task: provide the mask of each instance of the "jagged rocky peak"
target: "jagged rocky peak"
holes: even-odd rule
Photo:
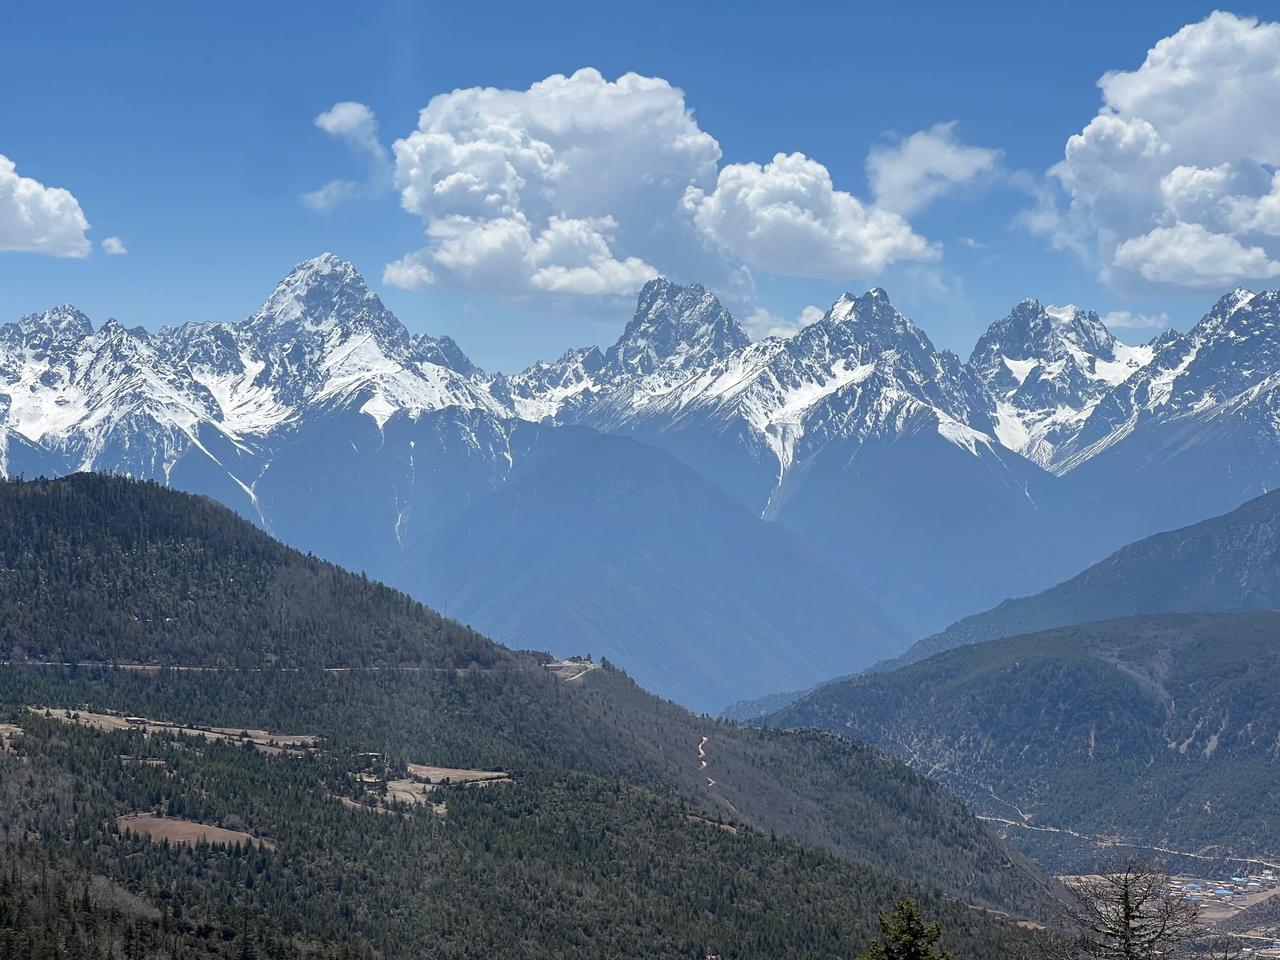
[[[797,348],[827,352],[858,358],[863,362],[884,362],[896,366],[925,364],[932,367],[936,361],[950,360],[950,355],[937,350],[923,330],[893,305],[888,294],[883,288],[875,287],[858,296],[848,291],[839,297],[821,320],[802,330],[792,338]]]
[[[528,370],[537,371],[547,381],[558,385],[592,377],[600,373],[605,363],[605,358],[597,346],[581,348],[572,348],[567,350],[554,362],[539,361]]]
[[[42,314],[28,314],[17,321],[0,327],[0,337],[6,342],[16,346],[24,346],[37,351],[80,340],[94,332],[93,324],[84,313],[72,305],[65,304],[54,307]]]
[[[1062,464],[1070,470],[1114,446],[1131,432],[1140,418],[1149,430],[1177,422],[1180,429],[1192,430],[1195,424],[1229,424],[1243,436],[1250,432],[1261,450],[1273,443],[1280,401],[1275,385],[1280,366],[1280,290],[1255,293],[1239,287],[1222,297],[1186,335],[1167,334],[1147,344],[1154,356],[1144,368],[1106,397],[1089,416]]]
[[[639,295],[636,312],[619,339],[607,353],[607,363],[613,372],[645,375],[664,369],[687,369],[704,368],[748,345],[750,340],[737,321],[712,293],[699,284],[681,286],[661,277],[645,283]]]
[[[276,287],[261,308],[246,321],[245,327],[259,335],[276,339],[287,339],[313,334],[349,336],[358,333],[371,333],[379,342],[407,349],[410,341],[408,331],[371,290],[354,266],[331,253],[326,253],[297,265]]]
[[[971,359],[975,363],[993,362],[999,355],[1017,361],[1034,360],[1049,362],[1080,354],[1113,359],[1117,342],[1096,313],[1071,305],[1056,307],[1028,298],[1015,305],[1007,316],[993,322],[975,346]]]
[[[136,326],[131,328],[125,327],[121,321],[114,317],[109,317],[98,332],[99,337],[105,341],[127,339],[150,342],[152,336],[144,327]]]
[[[1054,382],[1057,403],[1088,400],[1099,390],[1119,384],[1150,361],[1155,349],[1150,345],[1133,347],[1116,340],[1095,311],[1086,311],[1073,305],[1057,307],[1043,304],[1034,299],[1026,299],[1015,305],[1008,315],[993,322],[975,346],[968,363],[998,397],[1041,389],[1042,384]]]
[[[466,377],[480,376],[483,372],[469,359],[455,341],[447,335],[436,337],[425,334],[413,335],[411,342],[412,357],[417,362],[433,364],[447,368]]]
[[[575,410],[593,395],[606,362],[604,356],[597,347],[567,349],[555,362],[539,361],[519,373],[509,377],[498,376],[491,385],[491,392],[514,411],[518,418],[539,421]]]
[[[81,310],[70,304],[63,304],[52,308],[42,315],[25,318],[54,333],[81,337],[93,332],[93,326],[90,320]]]
[[[1185,337],[1167,344],[1157,357],[1157,367],[1173,370],[1172,383],[1177,387],[1162,398],[1176,405],[1179,398],[1203,404],[1225,400],[1271,377],[1280,366],[1280,291],[1274,290],[1255,293],[1244,289],[1236,289],[1219,300]]]
[[[1224,337],[1230,340],[1266,334],[1270,325],[1257,326],[1256,317],[1274,314],[1278,291],[1255,292],[1242,288],[1237,288],[1219,299],[1197,324],[1188,331],[1187,340],[1191,343],[1214,342]]]
[[[893,305],[888,294],[883,288],[874,287],[859,296],[845,291],[834,303],[820,323],[855,325],[863,330],[864,334],[895,337],[908,336],[915,340],[924,336],[923,332]]]
[[[1115,339],[1096,312],[1070,305],[1053,306],[1028,297],[1014,306],[1007,315],[993,322],[974,347],[968,365],[987,389],[995,434],[1003,445],[1054,471],[1064,451],[1069,449],[1091,411],[1106,395],[1148,364],[1156,352],[1154,345],[1130,346]]]
[[[824,316],[823,320],[829,322],[850,322],[865,323],[877,321],[889,321],[897,326],[900,318],[905,320],[894,308],[886,291],[879,287],[874,287],[860,295],[847,291],[841,294]]]

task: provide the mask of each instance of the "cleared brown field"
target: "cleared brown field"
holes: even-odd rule
[[[454,784],[475,784],[505,782],[510,782],[511,778],[505,772],[443,767],[410,763],[406,765],[411,775],[429,783],[438,784],[447,779]]]
[[[272,850],[276,847],[271,842],[242,832],[180,819],[138,813],[121,816],[116,820],[118,828],[147,838],[155,842],[167,840],[171,843],[194,846],[202,840],[211,844],[231,846],[239,844],[250,844]]]
[[[54,719],[90,727],[107,732],[137,730],[149,735],[171,735],[185,734],[211,740],[251,743],[256,749],[269,754],[297,754],[317,746],[320,738],[310,735],[272,733],[266,730],[196,725],[181,725],[144,717],[136,717],[80,710],[51,709],[35,706],[27,708],[34,713],[49,715]]]
[[[341,798],[344,805],[388,813],[394,803],[409,806],[430,806],[439,815],[445,815],[447,804],[433,800],[433,795],[447,780],[451,785],[475,787],[514,782],[506,772],[444,767],[411,763],[406,765],[409,777],[384,781],[381,775],[370,770],[355,775],[355,780],[369,787],[382,787],[368,790],[360,800]]]

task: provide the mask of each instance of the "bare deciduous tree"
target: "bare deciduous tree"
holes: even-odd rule
[[[1066,908],[1067,918],[1080,936],[1078,946],[1081,956],[1099,960],[1169,960],[1186,955],[1186,949],[1201,933],[1198,905],[1171,889],[1167,873],[1159,866],[1131,859],[1122,868],[1113,872],[1068,881],[1067,885],[1073,896]]]
[[[1210,935],[1195,942],[1195,960],[1239,960],[1245,955],[1242,941],[1236,937],[1225,935]]]

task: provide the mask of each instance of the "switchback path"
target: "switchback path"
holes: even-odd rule
[[[704,770],[708,767],[708,763],[706,751],[706,746],[710,740],[709,736],[703,735],[697,748],[697,752],[699,764],[699,769]],[[715,786],[717,781],[708,776],[706,778],[708,787]]]

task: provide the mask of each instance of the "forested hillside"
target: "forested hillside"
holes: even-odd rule
[[[515,950],[529,956],[627,956],[788,956],[787,943],[853,954],[878,910],[906,890],[943,917],[958,956],[984,957],[1012,932],[961,901],[1037,915],[1053,894],[1041,872],[998,840],[943,789],[869,748],[824,733],[788,734],[723,725],[652,697],[607,664],[553,664],[546,655],[511,653],[397,593],[283,548],[213,503],[127,480],[80,476],[0,486],[0,609],[5,610],[7,665],[0,668],[1,721],[21,730],[3,743],[6,843],[34,877],[44,857],[72,889],[93,871],[147,905],[141,916],[161,916],[177,895],[183,911],[234,940],[237,922],[284,932],[283,950],[309,944],[371,950],[389,956],[490,956]],[[411,764],[503,771],[512,782],[481,788],[427,785],[432,802],[383,815],[364,808]],[[143,812],[247,833],[243,849],[147,843],[116,826],[117,817]],[[316,745],[293,748],[226,742],[241,728],[316,736]],[[115,732],[82,728],[84,710],[115,719]],[[208,743],[179,724],[231,731]],[[164,732],[143,736],[140,717],[166,721]]]
[[[0,489],[0,597],[5,600],[0,659],[66,662],[130,662],[156,664],[259,667],[490,664],[506,655],[494,645],[406,597],[312,557],[292,551],[207,498],[175,494],[155,484],[83,474],[55,481],[7,482]]]
[[[867,740],[936,777],[1006,828],[1013,840],[1057,868],[1088,863],[1097,846],[1125,841],[1169,855],[1280,859],[1273,827],[1280,814],[1273,774],[1280,724],[1274,681],[1280,668],[1280,613],[1146,616],[1079,625],[958,648],[892,672],[866,674],[816,689],[768,719],[778,727],[815,726]]]
[[[275,758],[232,746],[157,741],[130,732],[105,736],[28,714],[21,748],[0,758],[0,812],[6,837],[39,837],[39,843],[5,843],[5,860],[24,875],[28,899],[41,898],[41,876],[57,875],[85,939],[138,939],[157,948],[199,940],[207,953],[239,956],[246,945],[269,956],[302,954],[410,957],[563,957],[794,956],[796,951],[825,955],[857,950],[873,929],[875,913],[896,896],[916,896],[948,925],[951,945],[974,959],[1018,935],[952,900],[817,851],[746,829],[693,818],[682,803],[610,778],[528,772],[507,788],[445,790],[446,811],[385,815],[345,808],[328,794],[343,772],[338,757]],[[168,816],[251,831],[264,845],[188,847],[150,842],[113,825],[120,812],[158,807]],[[121,751],[146,752],[147,765],[121,763]],[[106,924],[113,906],[123,917]]]

